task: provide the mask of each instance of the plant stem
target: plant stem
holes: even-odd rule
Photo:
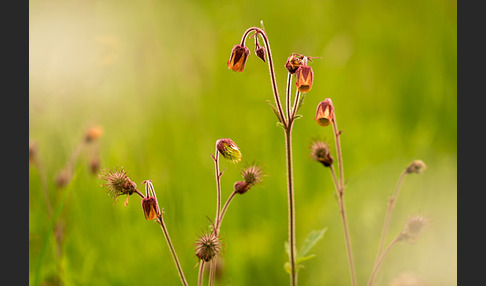
[[[378,251],[376,256],[375,265],[376,265],[383,249],[385,239],[388,228],[392,210],[393,210],[394,205],[398,196],[398,194],[404,179],[407,173],[405,169],[401,174],[398,181],[395,191],[392,197],[390,197],[388,205],[386,214],[385,215],[385,219]]]
[[[219,234],[219,229],[221,225],[223,219],[227,209],[233,198],[236,194],[236,193],[234,190],[230,195],[225,204],[220,214],[219,220],[218,231]]]
[[[221,206],[221,186],[220,182],[221,174],[219,170],[219,153],[217,148],[216,146],[215,154],[213,157],[213,159],[215,163],[215,173],[217,192],[217,198],[216,215],[214,224],[215,234],[218,235],[219,221]]]
[[[205,264],[205,261],[203,260],[201,260],[200,263],[198,275],[198,286],[202,286],[203,284],[203,276]]]
[[[342,154],[340,142],[340,132],[338,129],[335,114],[332,120],[332,122],[334,137],[335,137],[336,149],[338,159],[339,171],[339,188],[337,189],[338,201],[340,209],[341,219],[342,219],[345,237],[346,247],[347,251],[351,277],[353,286],[356,286],[356,276],[354,267],[354,263],[351,246],[349,231],[345,208],[344,197],[344,174],[343,169]],[[334,169],[331,170],[334,171]]]
[[[383,252],[379,257],[376,264],[375,262],[375,265],[373,271],[370,277],[369,281],[367,285],[370,286],[372,286],[376,277],[377,272],[382,263],[384,258],[388,253],[394,244],[398,242],[399,241],[399,237],[397,236],[389,245]]]
[[[170,237],[164,222],[163,219],[162,214],[160,214],[157,219],[157,221],[161,227],[162,230],[165,237],[170,250],[178,271],[182,284],[186,286],[188,285],[181,266],[174,248],[171,241]]]
[[[293,180],[292,157],[291,133],[292,129],[292,124],[291,122],[285,130],[286,159],[287,169],[287,176],[288,198],[288,215],[289,243],[290,253],[289,258],[291,273],[291,285],[297,285],[296,257],[295,229],[295,210],[294,199]]]

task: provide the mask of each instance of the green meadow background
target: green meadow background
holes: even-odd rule
[[[321,127],[313,121],[317,104],[328,97],[332,99],[338,124],[343,133],[341,137],[346,185],[345,197],[358,283],[366,286],[375,258],[388,199],[395,189],[399,175],[414,159],[422,159],[428,167],[423,174],[411,174],[406,177],[392,216],[387,243],[401,231],[408,217],[419,214],[428,218],[430,224],[415,245],[400,243],[393,248],[380,269],[375,285],[457,285],[457,2],[443,0],[371,1],[239,1],[38,1],[30,0],[29,8],[29,139],[35,141],[47,176],[49,193],[66,224],[62,258],[58,261],[38,168],[29,164],[29,285],[50,285],[61,266],[64,285],[180,285],[180,280],[160,227],[154,221],[145,221],[138,196],[131,196],[127,207],[123,206],[124,196],[115,203],[101,186],[104,182],[88,171],[90,148],[83,151],[77,161],[73,181],[64,189],[56,189],[54,179],[91,125],[101,125],[104,132],[96,143],[103,169],[124,168],[141,189],[143,180],[152,179],[171,238],[189,284],[197,285],[197,272],[194,242],[215,217],[216,200],[213,155],[217,138],[230,138],[242,149],[243,161],[236,165],[222,159],[222,197],[226,199],[244,167],[256,162],[264,168],[264,182],[233,200],[222,225],[223,256],[224,260],[220,285],[289,285],[289,277],[282,267],[287,260],[284,246],[287,236],[287,200],[284,134],[266,100],[273,100],[267,65],[253,54],[253,40],[246,41],[251,53],[243,73],[232,72],[226,64],[232,49],[247,28],[263,24],[270,40],[279,90],[283,101],[287,72],[283,65],[292,52],[318,57],[310,63],[314,73],[314,83],[299,113],[304,116],[294,124],[293,141],[297,248],[311,230],[328,229],[309,254],[316,254],[299,273],[299,285],[351,285],[342,225],[329,170],[311,159],[308,147],[314,138],[326,140],[335,149],[331,127]],[[392,284],[397,277],[412,277],[423,284]]]

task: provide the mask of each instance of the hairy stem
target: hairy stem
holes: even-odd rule
[[[386,235],[388,228],[391,215],[394,205],[398,196],[398,194],[404,179],[407,173],[405,169],[401,174],[398,181],[395,191],[393,195],[389,200],[386,215],[385,213],[385,218],[381,237],[377,254],[375,262],[375,266],[378,262],[378,260],[382,252]]]
[[[205,261],[203,260],[200,261],[198,276],[198,286],[202,286],[203,284],[203,276],[205,264]]]
[[[225,204],[220,214],[219,220],[218,231],[219,234],[219,229],[221,225],[223,219],[227,209],[233,198],[236,194],[236,193],[234,190],[230,195]]]
[[[171,253],[177,268],[182,284],[186,286],[188,285],[187,281],[185,277],[181,266],[174,248],[171,241],[170,237],[164,222],[163,219],[162,214],[160,214],[157,219],[157,221],[161,227],[162,230],[165,237]]]
[[[354,263],[351,245],[348,225],[345,207],[344,198],[344,174],[343,169],[342,154],[340,142],[340,135],[341,133],[338,129],[335,114],[332,121],[334,135],[335,139],[337,156],[338,160],[339,170],[339,187],[337,190],[338,200],[340,211],[341,217],[343,224],[347,252],[351,278],[352,280],[352,285],[356,286],[356,275],[354,267]]]
[[[290,255],[289,260],[291,272],[290,276],[291,280],[291,285],[297,285],[296,253],[295,230],[295,210],[294,197],[293,180],[292,157],[291,133],[292,129],[292,124],[290,124],[288,129],[285,129],[286,156],[287,174],[288,200],[288,227],[289,243]]]
[[[280,99],[278,91],[276,79],[273,62],[271,50],[269,41],[265,31],[257,27],[249,27],[244,33],[241,41],[241,45],[245,45],[244,44],[247,38],[252,31],[254,31],[263,37],[264,42],[268,57],[268,64],[273,93],[277,109],[279,113],[281,122],[284,126],[288,126],[288,120],[285,118]],[[259,35],[254,35],[257,36]]]
[[[216,146],[215,154],[213,158],[213,159],[215,163],[215,173],[217,192],[217,198],[216,215],[214,224],[215,234],[218,235],[219,224],[219,220],[221,207],[221,182],[220,177],[221,179],[221,174],[219,170],[219,153],[217,148]]]
[[[385,256],[388,254],[393,245],[394,245],[399,241],[399,237],[397,236],[389,245],[383,252],[379,257],[376,264],[375,262],[375,265],[373,271],[370,277],[369,281],[367,285],[370,286],[372,286],[376,277],[377,272],[383,261]]]

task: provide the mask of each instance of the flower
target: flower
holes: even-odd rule
[[[85,141],[87,142],[91,142],[96,140],[103,134],[103,130],[101,126],[94,126],[90,128],[89,128],[85,134]]]
[[[311,155],[314,160],[321,163],[326,167],[330,167],[333,162],[333,159],[330,153],[329,145],[324,142],[320,141],[314,141],[311,146]]]
[[[301,65],[296,71],[295,73],[296,77],[296,85],[297,87],[300,92],[308,92],[310,91],[312,87],[313,77],[313,72],[311,67],[306,65]]]
[[[406,172],[407,174],[414,173],[421,174],[427,167],[426,165],[423,161],[419,160],[415,160],[407,167]]]
[[[209,261],[218,254],[221,250],[221,244],[218,237],[213,233],[209,233],[207,232],[202,235],[199,238],[196,243],[196,255],[199,259],[204,261],[207,262]]]
[[[151,180],[146,180],[141,183],[145,185],[145,189],[146,193],[145,198],[144,197],[141,202],[143,213],[144,211],[145,219],[148,220],[152,220],[158,218],[158,216],[162,214],[161,213],[156,196],[156,194]]]
[[[233,47],[230,57],[227,63],[229,69],[239,72],[243,72],[246,62],[250,52],[248,48],[246,46],[238,44]]]
[[[241,152],[238,147],[231,139],[226,138],[217,140],[216,145],[217,149],[222,156],[226,159],[232,161],[233,163],[237,163],[241,161],[242,156]]]
[[[265,48],[258,43],[257,42],[255,50],[255,54],[264,62],[265,62],[265,52],[266,52]]]
[[[326,98],[325,100],[320,102],[317,107],[315,119],[314,119],[319,125],[324,126],[328,126],[331,122],[334,116],[334,109],[331,98]]]
[[[297,70],[302,64],[303,62],[304,56],[296,53],[294,53],[290,55],[285,65],[285,66],[289,72],[289,73],[294,74]]]

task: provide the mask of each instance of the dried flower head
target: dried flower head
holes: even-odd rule
[[[330,98],[326,98],[325,100],[320,102],[317,107],[315,119],[314,120],[320,125],[325,127],[326,126],[330,125],[331,122],[334,116],[334,109],[332,101]]]
[[[264,62],[265,62],[265,55],[266,51],[265,48],[258,43],[257,42],[255,50],[255,54]]]
[[[301,65],[296,71],[295,73],[296,77],[296,85],[297,87],[300,92],[308,92],[311,90],[313,81],[313,72],[311,67],[306,65]]]
[[[233,47],[230,57],[227,63],[229,69],[239,72],[243,72],[246,62],[250,53],[249,49],[246,46],[238,44]]]
[[[89,128],[85,134],[85,141],[88,142],[92,142],[98,139],[103,134],[103,130],[101,126],[91,126],[93,127]]]
[[[107,194],[113,198],[116,201],[119,196],[127,194],[127,197],[135,192],[137,185],[127,176],[127,172],[123,168],[120,170],[116,170],[103,171],[99,176],[100,180],[101,179],[107,182],[101,186],[108,188],[107,189]]]
[[[297,70],[303,63],[304,56],[296,53],[294,53],[290,55],[285,65],[286,69],[290,72],[288,73],[294,74]]]
[[[421,174],[427,167],[425,163],[423,161],[419,160],[415,160],[407,167],[406,171],[408,174],[413,173]]]
[[[218,254],[221,250],[221,244],[218,237],[213,233],[211,233],[207,232],[200,236],[195,245],[196,245],[196,255],[199,259],[204,261],[207,262],[209,261]]]
[[[145,218],[147,220],[152,220],[157,218],[161,213],[156,196],[156,194],[152,183],[151,180],[146,180],[141,183],[145,185],[146,196],[142,199],[141,203],[143,212],[144,212]]]
[[[417,216],[411,216],[407,221],[403,231],[399,234],[399,236],[398,240],[401,241],[406,241],[410,243],[415,243],[417,238],[421,234],[428,223],[426,219],[419,215],[415,215]]]
[[[322,141],[317,141],[317,140],[311,143],[311,155],[314,160],[321,163],[326,167],[328,167],[332,165],[333,161],[333,159],[330,153],[330,149],[328,144]]]
[[[38,151],[38,147],[35,141],[31,140],[29,140],[29,164],[31,164],[35,162],[35,160],[37,160]]]
[[[236,144],[230,139],[224,138],[226,139],[221,139],[217,140],[216,145],[217,149],[222,156],[226,159],[232,161],[233,163],[237,163],[241,161],[242,156],[241,152]]]

